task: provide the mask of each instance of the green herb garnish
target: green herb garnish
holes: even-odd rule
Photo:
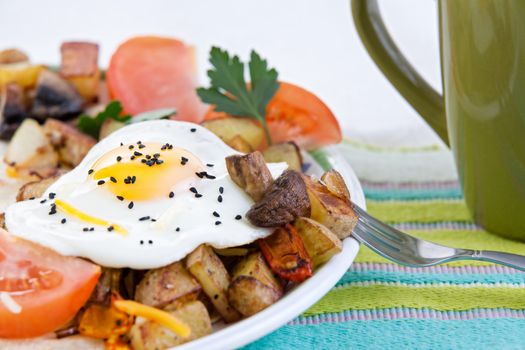
[[[146,121],[164,119],[166,119],[177,113],[175,109],[160,109],[141,113],[133,117],[129,115],[120,116],[122,109],[121,103],[115,100],[110,102],[106,107],[105,110],[99,113],[94,117],[86,115],[80,116],[78,121],[77,126],[81,131],[98,139],[99,137],[101,128],[104,122],[109,118],[124,124],[121,126]]]
[[[111,101],[102,112],[98,113],[95,117],[93,117],[86,115],[81,115],[78,120],[77,127],[83,132],[97,139],[98,139],[101,128],[104,122],[108,119],[112,119],[121,122],[127,122],[132,119],[130,115],[120,116],[122,109],[121,103],[118,101]]]
[[[264,130],[268,145],[272,143],[265,117],[266,106],[279,87],[277,70],[268,67],[267,61],[261,58],[256,52],[252,50],[248,65],[251,83],[247,85],[244,76],[244,64],[236,55],[231,58],[228,52],[217,47],[212,47],[209,60],[213,67],[207,73],[211,82],[211,86],[207,88],[198,88],[197,93],[203,102],[215,105],[215,110],[219,112],[225,112],[234,116],[254,118],[259,121]]]

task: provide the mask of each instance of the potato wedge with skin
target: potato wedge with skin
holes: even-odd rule
[[[329,229],[341,240],[351,235],[353,229],[357,223],[358,217],[347,200],[342,199],[333,193],[324,185],[318,181],[303,175],[307,189],[307,191],[311,206],[311,213],[310,218],[324,225]]]
[[[190,272],[199,282],[205,293],[226,322],[232,322],[237,321],[240,317],[239,313],[230,305],[227,296],[227,290],[230,283],[230,277],[220,258],[216,255],[212,248],[206,245],[201,245],[187,257],[186,264],[187,268]]]
[[[262,128],[252,121],[245,118],[228,117],[214,120],[206,121],[201,124],[203,126],[212,132],[228,144],[230,140],[239,135],[250,145],[252,149],[258,149],[264,137],[264,132]]]
[[[293,225],[296,230],[298,235],[300,236],[309,255],[311,257],[314,268],[329,260],[332,256],[342,251],[342,244],[339,238],[325,226],[309,218],[303,217],[296,219]]]
[[[55,119],[47,119],[43,127],[45,134],[50,140],[52,145],[57,149],[61,162],[69,166],[74,167],[78,165],[89,151],[95,144],[96,140],[90,136],[83,133],[73,126]]]
[[[45,178],[53,175],[56,171],[59,161],[58,153],[54,149],[45,134],[42,127],[34,120],[30,119],[25,119],[13,136],[4,156],[4,162],[9,165],[11,174],[18,177],[30,179],[35,178]]]
[[[231,303],[240,313],[247,317],[256,313],[275,303],[283,294],[282,288],[265,261],[261,253],[257,252],[251,254],[240,261],[234,268],[232,282],[228,289],[228,296]]]
[[[41,197],[47,189],[50,186],[58,180],[63,174],[59,174],[43,179],[29,182],[25,184],[20,188],[16,197],[16,201],[23,201]]]
[[[335,194],[338,197],[350,203],[351,199],[350,193],[343,178],[340,173],[333,169],[326,172],[321,176],[321,181],[331,193]]]
[[[164,267],[148,271],[136,287],[135,296],[135,300],[143,304],[159,308],[173,309],[185,302],[196,300],[201,291],[201,287],[195,279],[185,268],[183,262],[177,262]]]
[[[259,151],[256,151],[245,155],[234,155],[230,156],[225,159],[228,172],[232,180],[250,196],[255,201],[260,200],[273,182],[273,178],[270,171],[267,166],[262,155]]]
[[[288,169],[289,169],[301,172],[302,170],[302,164],[303,162],[301,153],[299,148],[293,141],[274,145],[268,147],[263,153],[264,158],[266,162],[271,163],[286,162],[288,165]]]
[[[176,346],[204,336],[211,333],[212,329],[209,315],[204,304],[199,301],[192,301],[182,305],[169,313],[190,327],[191,331],[190,337],[182,338],[170,330],[154,322],[148,321],[140,323],[136,323],[128,334],[131,341],[132,348],[135,350],[162,350]]]
[[[240,135],[236,135],[236,136],[229,140],[227,143],[230,147],[240,152],[244,153],[248,153],[253,152],[253,149],[249,143],[241,136]]]
[[[86,42],[65,42],[60,46],[61,58],[60,75],[70,82],[76,89],[83,98],[87,101],[91,101],[97,98],[100,78],[100,72],[98,66],[98,58],[99,48],[97,44]]]
[[[303,178],[300,173],[292,170],[286,170],[274,182],[261,199],[255,203],[247,213],[246,216],[252,224],[262,227],[277,227],[291,222],[301,216],[310,216],[310,203]]]

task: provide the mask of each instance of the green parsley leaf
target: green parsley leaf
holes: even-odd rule
[[[212,86],[205,88],[198,88],[197,93],[203,102],[215,105],[215,111],[224,112],[235,116],[252,118],[258,120],[264,129],[268,144],[272,143],[267,124],[264,117],[267,104],[279,88],[277,70],[268,67],[267,61],[263,59],[253,50],[248,65],[251,83],[249,88],[244,77],[244,64],[236,55],[231,58],[228,52],[217,47],[212,47],[209,60],[213,67],[207,72]]]
[[[154,120],[169,119],[171,116],[176,114],[176,109],[172,108],[167,108],[163,109],[159,109],[145,112],[135,115],[132,119],[125,123],[128,124],[133,124],[139,122]]]
[[[78,120],[77,127],[83,132],[97,139],[99,138],[100,130],[104,121],[108,119],[112,119],[121,122],[127,122],[132,119],[130,115],[120,116],[122,109],[121,103],[118,101],[111,101],[102,112],[98,113],[95,117],[93,117],[86,115],[81,115]]]

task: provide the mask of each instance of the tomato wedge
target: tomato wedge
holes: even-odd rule
[[[273,142],[278,143],[289,141],[294,141],[302,148],[310,150],[331,144],[335,144],[340,142],[342,138],[341,130],[338,122],[334,115],[324,102],[319,99],[316,95],[296,85],[285,82],[280,82],[280,86],[277,92],[270,101],[267,107],[265,116]],[[215,112],[211,107],[205,115],[205,120],[215,119],[225,117],[226,113]]]
[[[88,299],[96,284],[101,271],[99,266],[77,258],[62,256],[48,249],[27,241],[15,237],[0,228],[0,338],[23,338],[39,336],[54,330],[71,320]]]
[[[193,48],[176,39],[150,36],[132,38],[121,44],[111,58],[106,75],[107,84],[111,98],[119,100],[122,104],[125,112],[133,115],[143,112],[163,108],[174,108],[178,110],[174,119],[197,122],[202,121],[206,107],[200,100],[196,93],[197,82],[195,53]]]

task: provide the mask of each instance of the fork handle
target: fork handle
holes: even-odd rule
[[[481,251],[477,250],[471,252],[470,257],[475,260],[485,261],[500,264],[514,268],[520,270],[525,271],[525,256],[510,253],[491,251]]]

